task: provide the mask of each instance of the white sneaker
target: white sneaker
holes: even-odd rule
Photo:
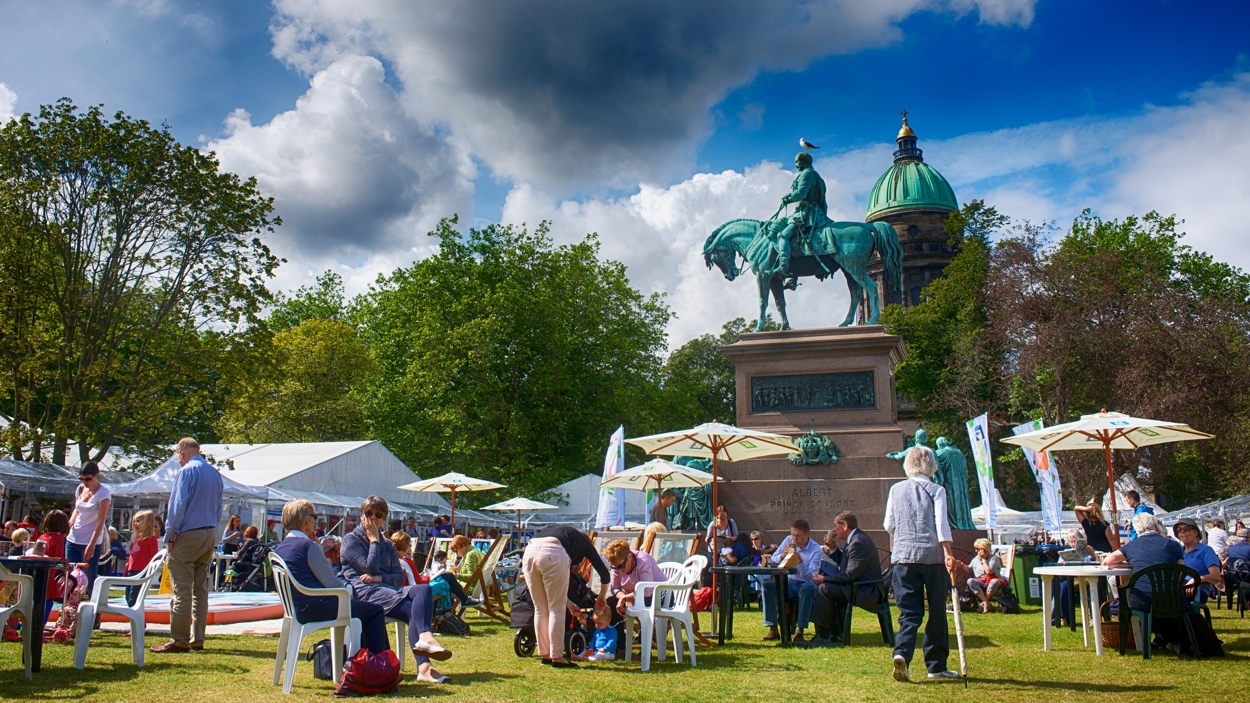
[[[900,682],[909,682],[908,668],[908,664],[902,655],[896,655],[893,659],[893,679]]]
[[[941,672],[933,673],[928,673],[928,679],[935,680],[956,679],[960,678],[960,674],[952,670],[946,670]]]

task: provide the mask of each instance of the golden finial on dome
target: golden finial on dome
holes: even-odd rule
[[[907,118],[908,111],[902,109],[901,113],[902,117],[902,125],[896,137],[896,140],[900,140],[906,138],[916,138],[915,134],[909,126]]]

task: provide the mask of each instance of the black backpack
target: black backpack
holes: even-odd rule
[[[451,612],[448,612],[437,619],[434,628],[439,634],[463,636],[470,634],[470,627],[463,619]]]
[[[1002,614],[1019,614],[1021,610],[1019,602],[1009,588],[1003,588],[996,597],[996,601],[999,603]]]
[[[1230,560],[1226,570],[1229,582],[1235,586],[1241,583],[1250,583],[1250,561],[1240,558],[1235,558]]]

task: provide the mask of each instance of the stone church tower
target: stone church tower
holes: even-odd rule
[[[922,150],[917,147],[917,137],[909,125],[905,110],[902,125],[896,137],[898,148],[893,155],[893,165],[878,179],[869,196],[866,222],[883,221],[889,223],[897,232],[903,252],[902,293],[886,291],[883,282],[883,267],[877,255],[869,265],[869,273],[877,284],[882,302],[911,306],[919,303],[921,289],[931,281],[942,276],[943,269],[954,257],[942,228],[945,219],[960,208],[951,187],[939,172],[923,160]]]

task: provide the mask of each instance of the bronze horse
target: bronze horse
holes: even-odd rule
[[[850,294],[850,307],[840,327],[854,324],[857,305],[867,295],[869,313],[865,324],[877,324],[880,316],[880,302],[876,285],[868,275],[867,266],[873,253],[879,253],[884,263],[885,284],[892,293],[901,289],[902,249],[895,231],[888,223],[833,222],[814,233],[807,247],[795,246],[789,269],[793,277],[814,276],[821,280],[841,269],[845,273]],[[778,254],[767,229],[781,224],[776,220],[735,219],[721,225],[705,240],[704,257],[709,270],[715,264],[730,282],[741,274],[736,259],[740,255],[756,274],[759,296],[759,316],[756,331],[763,331],[770,290],[782,323],[782,329],[790,329],[786,313],[783,276],[776,274]]]

